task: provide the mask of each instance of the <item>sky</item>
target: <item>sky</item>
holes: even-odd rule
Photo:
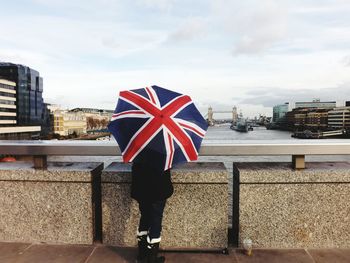
[[[262,115],[271,116],[274,105],[290,101],[310,101],[318,97],[323,101],[335,101],[342,102],[350,99],[350,0],[344,0],[170,0],[19,0],[2,2],[0,10],[1,23],[0,36],[0,61],[26,65],[39,71],[44,80],[44,102],[58,104],[65,108],[88,107],[114,109],[121,90],[141,88],[151,85],[156,85],[190,95],[204,116],[209,106],[215,110],[230,111],[234,105],[247,117]],[[226,117],[218,114],[214,118]]]

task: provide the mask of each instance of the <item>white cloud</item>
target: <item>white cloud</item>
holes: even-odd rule
[[[195,38],[204,36],[207,32],[207,21],[204,19],[200,17],[191,17],[186,19],[184,23],[174,32],[169,35],[167,42],[171,43],[174,42],[179,42],[191,40],[195,39]]]
[[[138,3],[141,5],[145,6],[149,8],[154,8],[158,9],[162,11],[170,11],[172,8],[175,2],[175,0],[138,0]]]
[[[350,67],[350,55],[346,56],[341,59],[341,62],[344,66],[349,67]]]
[[[267,0],[262,4],[259,0],[235,1],[218,0],[213,3],[214,12],[227,32],[233,35],[234,43],[233,54],[251,54],[260,53],[266,50],[276,43],[282,40],[287,34],[288,14],[287,10],[282,1],[271,0]]]

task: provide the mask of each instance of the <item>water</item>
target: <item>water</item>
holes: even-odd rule
[[[209,128],[205,137],[205,142],[233,142],[239,140],[272,140],[277,139],[275,140],[281,139],[286,140],[284,139],[296,140],[295,138],[291,137],[292,133],[288,131],[268,130],[264,127],[254,127],[254,131],[244,132],[240,132],[229,129],[229,125],[223,125],[221,126],[214,126]]]

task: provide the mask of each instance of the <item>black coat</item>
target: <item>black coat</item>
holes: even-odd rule
[[[170,169],[165,171],[158,170],[145,164],[139,163],[132,163],[132,172],[131,195],[132,198],[138,201],[157,201],[164,200],[170,197],[173,193],[173,186],[171,180],[171,176]]]

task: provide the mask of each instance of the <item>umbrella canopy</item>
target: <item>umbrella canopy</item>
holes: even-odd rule
[[[197,160],[199,148],[208,126],[207,123],[193,103],[189,96],[172,91],[156,86],[149,87],[127,91],[121,91],[119,95],[119,99],[114,113],[108,126],[109,131],[113,134],[121,150],[124,162],[137,162],[146,163],[156,168],[165,170],[169,169],[175,164]]]

